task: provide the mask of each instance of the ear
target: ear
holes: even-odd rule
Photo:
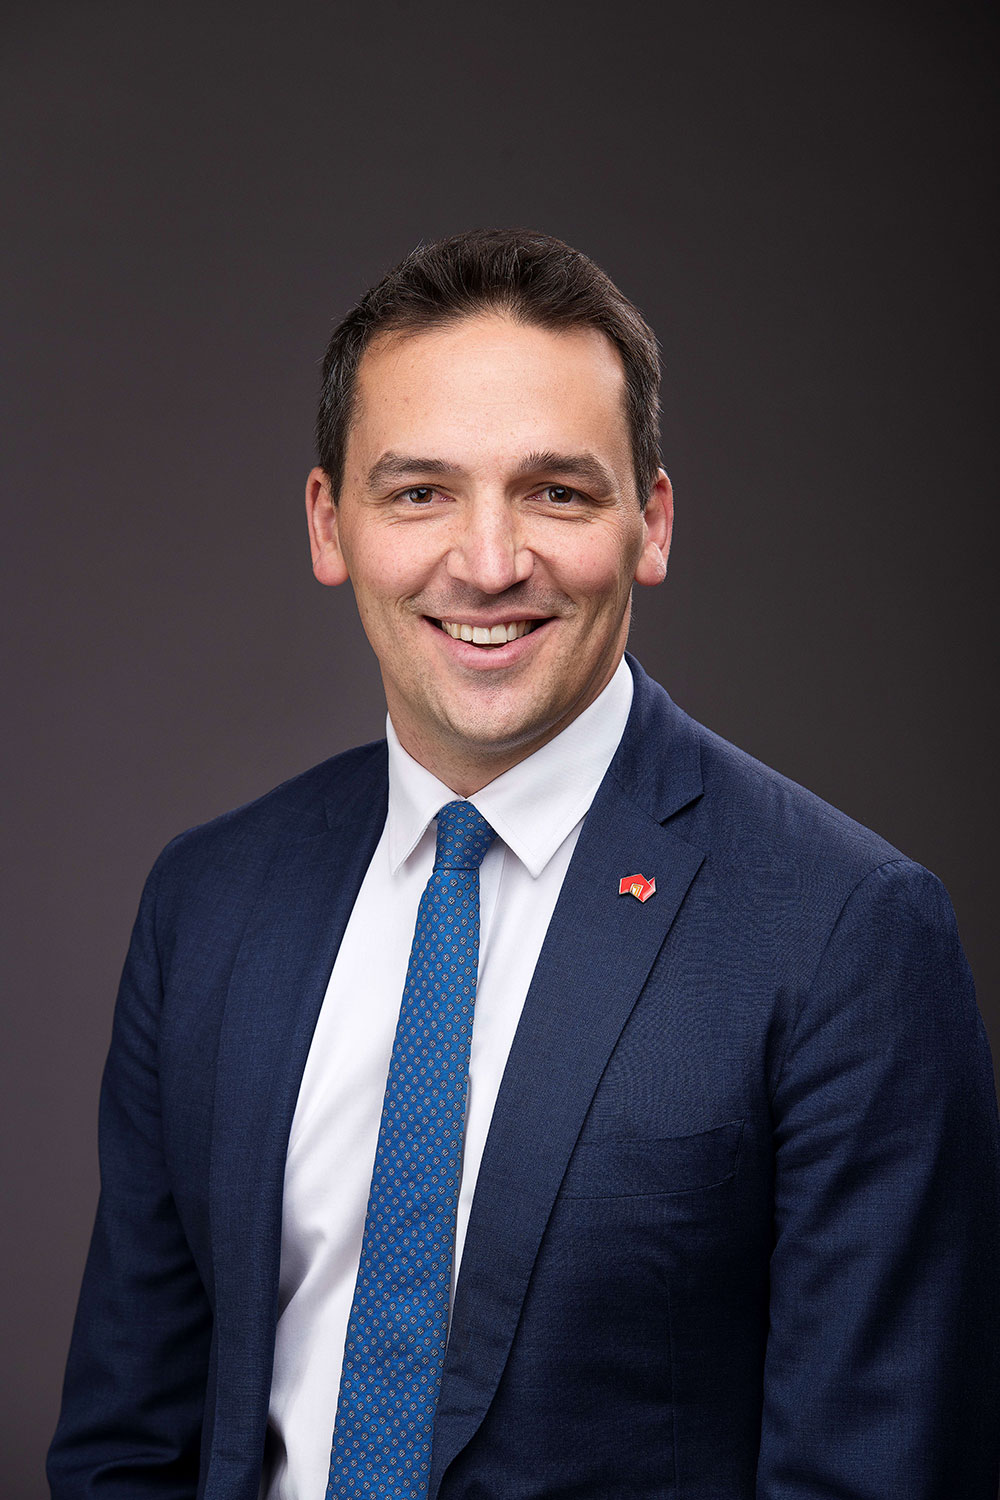
[[[340,585],[348,579],[348,570],[340,545],[338,525],[338,511],[331,492],[329,477],[322,468],[316,467],[311,470],[307,480],[305,498],[314,576],[324,585]]]
[[[665,472],[660,469],[652,486],[643,515],[644,534],[642,547],[635,573],[635,581],[642,585],[652,586],[661,583],[666,575],[673,526],[673,500],[671,483]]]

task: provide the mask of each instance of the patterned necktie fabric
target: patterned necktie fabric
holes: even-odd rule
[[[326,1500],[366,1497],[419,1500],[427,1496],[433,1423],[445,1351],[479,949],[479,866],[496,833],[469,801],[452,801],[438,812],[435,866],[421,898],[386,1085],[355,1294],[349,1319]]]

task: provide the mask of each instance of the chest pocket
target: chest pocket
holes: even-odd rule
[[[563,1198],[608,1198],[678,1194],[717,1186],[735,1174],[743,1128],[743,1120],[732,1120],[700,1133],[660,1138],[580,1140],[573,1153],[559,1194]]]

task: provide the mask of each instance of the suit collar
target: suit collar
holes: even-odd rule
[[[702,794],[703,782],[698,726],[674,704],[664,689],[646,674],[636,659],[626,652],[625,660],[632,671],[634,686],[632,707],[623,737],[609,771],[626,795],[658,821],[664,822]]]
[[[356,839],[359,820],[367,825],[371,817],[377,817],[379,834],[384,824],[387,807],[388,781],[388,762],[386,741],[382,739],[358,747],[326,763],[331,769],[336,768],[336,775],[328,778],[324,790],[325,823],[327,831],[347,839]]]

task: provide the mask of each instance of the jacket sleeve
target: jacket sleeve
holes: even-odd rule
[[[996,1101],[989,1050],[949,899],[937,878],[906,859],[880,865],[857,886],[842,910],[795,1023],[774,1097],[776,1205],[757,1500],[996,1500],[1000,1425],[997,1421],[1000,1259],[1000,1160]]]
[[[194,1500],[198,1479],[200,1439],[212,1328],[209,1303],[175,1208],[162,1147],[157,1059],[161,979],[154,926],[158,864],[146,885],[123,973],[101,1093],[100,1128],[101,1193],[68,1360],[60,1421],[49,1453],[48,1472],[53,1500],[141,1500]]]

